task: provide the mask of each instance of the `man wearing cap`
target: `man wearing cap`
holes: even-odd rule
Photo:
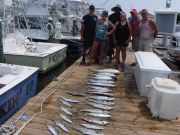
[[[144,9],[141,11],[142,19],[139,24],[140,34],[140,45],[139,47],[140,51],[145,51],[152,52],[153,50],[153,44],[154,40],[157,36],[158,32],[157,27],[155,22],[148,18],[148,13],[147,9]]]
[[[136,9],[132,9],[130,12],[131,16],[131,18],[129,22],[131,26],[132,38],[132,50],[136,51],[134,52],[139,51],[139,42],[140,38],[139,35],[140,37],[139,32],[139,24],[140,20],[137,14],[137,10]]]
[[[108,20],[110,21],[115,25],[119,23],[120,21],[120,14],[122,11],[121,6],[119,4],[115,5],[111,10],[115,13],[112,13],[110,16],[109,14]],[[114,55],[114,50],[115,44],[113,38],[113,34],[109,35],[109,46],[108,53],[109,59],[109,63],[111,63],[112,57],[113,53]],[[109,28],[109,32],[111,29],[113,28]]]
[[[80,63],[84,64],[86,63],[85,61],[86,51],[88,48],[92,46],[95,33],[95,29],[97,20],[98,19],[96,15],[94,15],[95,8],[94,5],[90,5],[88,10],[88,14],[84,16],[83,17],[81,23],[81,31],[80,31],[81,40],[83,43],[83,49],[82,53],[83,57],[82,58],[82,62]]]

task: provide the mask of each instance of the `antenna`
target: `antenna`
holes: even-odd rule
[[[166,8],[170,8],[171,6],[171,0],[166,0]]]

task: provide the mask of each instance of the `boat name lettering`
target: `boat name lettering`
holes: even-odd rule
[[[59,53],[57,53],[49,58],[49,63],[54,62],[56,63],[61,59],[62,55],[61,53],[63,53],[61,52]]]
[[[34,82],[34,80],[31,81],[31,82],[27,84],[26,89],[26,96],[30,94],[33,90]]]

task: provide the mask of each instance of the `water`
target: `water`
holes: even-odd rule
[[[40,73],[38,75],[37,85],[37,89],[36,94],[38,93],[46,86],[55,78],[58,76],[70,66],[81,56],[79,55],[75,55],[77,56],[73,55],[73,56],[71,55],[69,56],[68,54],[68,57],[60,64],[56,67],[50,70],[44,74]]]

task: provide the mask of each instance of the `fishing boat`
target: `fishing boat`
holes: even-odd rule
[[[33,67],[21,66],[17,65],[7,64],[0,63],[0,107],[0,125],[17,111],[25,104],[28,99],[35,95],[36,90],[37,74],[38,68]]]
[[[4,56],[7,63],[29,66],[38,67],[40,72],[46,72],[62,62],[63,62],[66,57],[67,47],[67,45],[63,44],[51,43],[35,42],[31,42],[20,33],[18,32],[16,32],[12,34],[8,34],[4,41]]]

